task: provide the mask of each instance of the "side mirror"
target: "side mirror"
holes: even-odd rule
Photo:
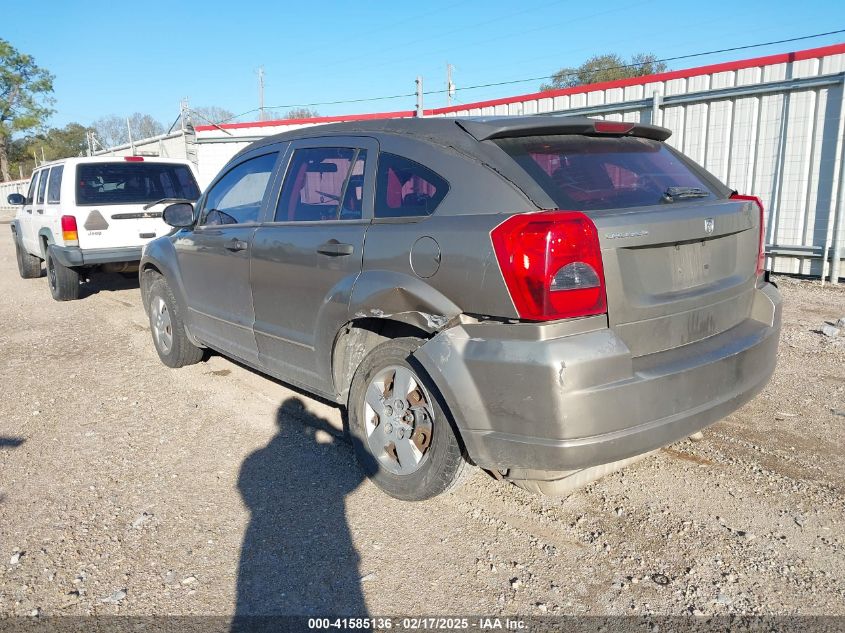
[[[162,219],[169,225],[178,228],[186,228],[194,225],[194,208],[192,204],[188,203],[175,203],[168,206],[164,209]]]
[[[7,200],[8,204],[14,206],[21,206],[25,204],[26,200],[25,196],[19,193],[12,193],[8,195]]]

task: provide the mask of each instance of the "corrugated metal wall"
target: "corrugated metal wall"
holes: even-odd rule
[[[845,54],[841,53],[716,72],[708,72],[658,81],[643,80],[639,85],[586,88],[557,96],[527,95],[525,99],[432,111],[433,116],[492,116],[550,113],[581,114],[614,120],[654,122],[674,131],[668,142],[707,168],[733,189],[761,197],[767,212],[767,243],[772,253],[793,253],[770,258],[769,264],[775,271],[819,275],[825,246],[831,247],[843,149],[843,72],[845,68]],[[845,237],[840,237],[840,244],[845,248]],[[654,103],[655,92],[658,96],[657,108]]]

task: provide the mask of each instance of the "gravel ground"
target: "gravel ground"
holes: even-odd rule
[[[173,371],[158,363],[136,283],[117,276],[95,277],[80,301],[61,304],[50,299],[45,280],[19,279],[10,238],[0,238],[0,474],[0,615],[163,614],[523,614],[845,614],[845,416],[845,332],[831,339],[819,332],[826,322],[845,315],[845,290],[780,278],[786,305],[778,372],[762,396],[705,431],[703,442],[681,442],[561,500],[537,497],[478,473],[459,491],[416,505],[389,499],[363,478],[340,434],[338,410],[217,356],[192,367]]]

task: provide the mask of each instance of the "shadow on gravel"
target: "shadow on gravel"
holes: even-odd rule
[[[80,295],[80,299],[84,299],[88,297],[102,292],[106,292],[126,290],[138,290],[139,286],[138,273],[95,273],[90,276],[89,280],[82,283]]]
[[[15,448],[23,444],[25,441],[23,438],[0,436],[0,449],[11,448]]]
[[[286,399],[276,413],[277,433],[266,446],[251,454],[242,465],[237,486],[252,515],[242,545],[237,582],[237,602],[232,631],[278,630],[281,622],[271,616],[365,617],[367,612],[362,590],[358,556],[345,517],[345,497],[362,483],[363,473],[353,460],[351,448],[329,422],[308,412],[300,398]]]

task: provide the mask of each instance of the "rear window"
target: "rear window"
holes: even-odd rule
[[[124,162],[120,163],[91,163],[78,165],[76,193],[78,205],[121,204],[143,204],[167,198],[194,200],[198,199],[200,193],[192,172],[186,165],[142,162]]]
[[[703,190],[701,199],[712,198],[714,194],[711,188],[661,142],[640,138],[599,138],[575,135],[562,135],[505,139],[497,141],[500,147],[528,172],[561,209],[590,210],[644,206],[662,203],[667,190],[674,187],[691,187]]]

